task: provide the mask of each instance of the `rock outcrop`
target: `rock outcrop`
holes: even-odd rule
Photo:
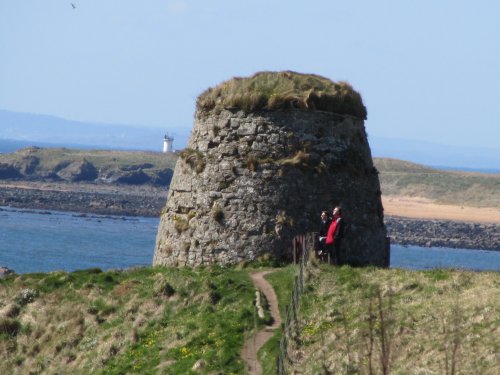
[[[93,164],[89,163],[86,159],[81,161],[76,161],[71,163],[67,166],[57,172],[57,176],[64,180],[75,182],[82,181],[91,181],[95,180],[98,176],[97,171]]]
[[[0,279],[2,279],[10,275],[16,274],[15,273],[15,271],[3,266],[0,266]]]
[[[13,165],[2,163],[0,163],[0,179],[14,179],[18,178],[22,176],[18,169],[13,166]]]
[[[253,259],[266,252],[278,258],[289,258],[289,245],[293,235],[317,230],[320,211],[341,204],[348,227],[340,258],[341,262],[356,265],[388,266],[388,254],[378,173],[373,165],[363,119],[347,111],[339,114],[332,111],[348,108],[349,100],[364,110],[358,94],[318,76],[306,76],[289,72],[279,73],[264,73],[293,86],[297,79],[309,79],[305,99],[293,98],[284,103],[271,94],[263,92],[243,94],[260,98],[256,101],[260,108],[217,106],[228,97],[240,95],[224,91],[254,78],[232,80],[208,91],[199,98],[194,128],[187,148],[181,154],[177,162],[168,195],[167,203],[161,218],[153,263],[165,265],[198,265],[214,263],[229,264]],[[325,84],[337,88],[340,94],[319,92],[318,87]],[[270,102],[280,102],[280,108],[275,109]],[[215,93],[215,98],[207,98]]]
[[[0,180],[6,180],[52,182],[89,182],[109,184],[142,185],[168,186],[174,170],[166,165],[174,164],[168,160],[174,160],[178,157],[172,153],[168,154],[148,152],[92,150],[85,150],[29,147],[13,153],[0,155]],[[153,161],[151,162],[143,162],[144,159]]]

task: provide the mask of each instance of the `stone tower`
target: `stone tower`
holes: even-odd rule
[[[338,205],[342,205],[344,218],[348,225],[340,261],[347,264],[388,266],[388,254],[378,173],[373,165],[364,125],[366,114],[360,95],[346,83],[335,83],[323,77],[289,72],[262,72],[248,78],[234,78],[204,92],[198,99],[194,127],[187,147],[181,154],[176,165],[165,208],[161,217],[157,238],[153,265],[193,266],[213,263],[230,264],[253,259],[265,253],[281,258],[289,257],[289,244],[293,235],[318,230],[320,211]]]

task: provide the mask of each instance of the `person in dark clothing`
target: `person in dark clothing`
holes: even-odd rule
[[[323,260],[323,261],[327,259],[326,242],[325,244],[327,234],[331,223],[331,220],[328,215],[327,211],[322,211],[321,214],[321,218],[319,230],[319,237],[317,247],[317,252],[319,259]]]
[[[342,212],[341,207],[338,206],[333,209],[333,216],[332,221],[328,230],[327,235],[325,241],[326,247],[330,257],[330,264],[339,264],[339,257],[340,249],[344,232],[344,223],[341,216]]]

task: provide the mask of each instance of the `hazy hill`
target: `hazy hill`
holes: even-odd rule
[[[444,144],[414,140],[370,136],[369,139],[373,157],[388,157],[403,160],[445,169],[471,170],[487,172],[493,172],[500,173],[500,148],[495,149],[489,148],[483,148],[468,146],[453,146]]]
[[[472,172],[446,171],[428,167],[413,163],[394,159],[382,158],[374,158],[374,162],[379,174],[383,195],[393,195],[429,198],[439,203],[480,207],[500,207],[500,174],[491,174]]]
[[[107,124],[67,120],[59,117],[37,114],[24,113],[0,110],[0,139],[30,142],[30,146],[39,143],[64,145],[68,147],[72,145],[79,145],[109,148],[162,151],[163,135],[167,132],[176,139],[173,146],[186,144],[187,131],[177,126],[170,126],[166,125],[164,129],[145,126],[117,124]]]

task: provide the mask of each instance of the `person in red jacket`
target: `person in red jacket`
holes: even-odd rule
[[[330,256],[330,264],[338,264],[340,247],[341,245],[344,229],[344,223],[341,216],[342,215],[342,211],[341,207],[337,206],[333,209],[333,216],[332,221],[328,230],[325,243]]]

